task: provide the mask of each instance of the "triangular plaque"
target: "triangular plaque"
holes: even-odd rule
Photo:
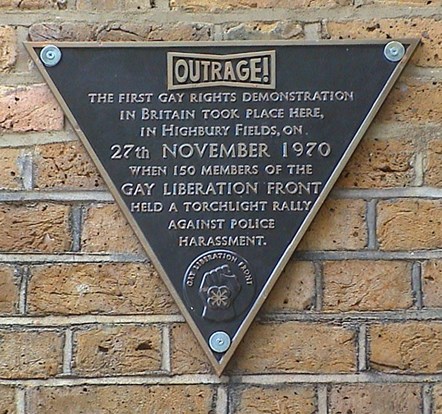
[[[101,173],[119,205],[169,289],[216,371],[220,375],[363,135],[415,49],[418,40],[295,43],[291,42],[242,43],[222,42],[125,44],[65,43],[27,43],[26,47]]]

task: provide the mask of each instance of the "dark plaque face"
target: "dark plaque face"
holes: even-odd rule
[[[409,40],[400,42],[340,43],[224,43],[99,45],[93,44],[27,44],[28,49],[107,182],[116,199],[169,288],[216,370],[221,373],[270,290],[416,46],[417,42]]]

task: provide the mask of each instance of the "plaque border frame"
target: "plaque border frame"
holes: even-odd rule
[[[197,41],[151,42],[74,42],[52,41],[36,42],[28,41],[22,42],[63,111],[99,171],[115,200],[147,254],[148,258],[160,275],[177,305],[212,365],[216,373],[220,377],[272,289],[279,278],[302,238],[320,209],[362,138],[365,134],[386,98],[406,66],[421,40],[417,38],[394,38],[394,39],[294,41],[277,40],[271,41]],[[50,77],[34,48],[41,48],[47,45],[72,48],[128,48],[207,47],[240,46],[244,47],[301,46],[333,46],[386,44],[395,40],[409,45],[403,57],[397,65],[362,122],[343,155],[329,177],[315,203],[277,263],[249,312],[243,320],[235,335],[231,340],[231,345],[219,362],[214,356],[207,343],[174,287],[143,233],[136,222],[115,185],[89,143],[88,139],[82,131],[69,108]]]

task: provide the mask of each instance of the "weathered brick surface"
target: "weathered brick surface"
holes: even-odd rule
[[[428,142],[428,149],[426,153],[425,164],[424,179],[425,185],[437,187],[442,187],[442,167],[441,169],[442,161],[442,139],[433,139]]]
[[[15,393],[15,391],[13,387],[5,386],[1,385],[3,386],[0,386],[0,412],[3,414],[16,414]]]
[[[229,0],[225,1],[221,0],[171,0],[171,5],[173,9],[179,9],[192,12],[211,11],[220,11],[237,9],[274,8],[295,9],[325,7],[332,7],[343,6],[351,4],[349,0],[315,0],[311,1],[301,0],[239,0],[241,1]]]
[[[223,26],[222,30],[224,34],[224,38],[227,40],[256,40],[279,39],[299,39],[303,38],[304,34],[302,25],[299,22],[293,21],[259,22],[228,24]]]
[[[71,245],[71,237],[69,227],[69,214],[70,210],[69,206],[47,203],[36,203],[34,204],[0,204],[0,227],[2,230],[2,237],[0,237],[0,251],[45,252],[61,252],[69,250]]]
[[[314,305],[315,295],[315,267],[313,263],[305,262],[290,261],[286,266],[284,270],[270,294],[263,307],[263,312],[276,312],[299,311],[309,309]]]
[[[352,250],[361,249],[365,247],[367,243],[367,231],[365,222],[366,206],[364,201],[360,200],[338,200],[328,199],[324,204],[314,219],[298,248],[300,250]]]
[[[54,376],[60,373],[62,367],[63,335],[55,331],[41,331],[33,330],[19,331],[0,329],[0,378],[46,378]]]
[[[442,205],[440,200],[412,200],[405,199],[401,200],[388,200],[378,202],[378,209],[377,233],[380,249],[389,250],[429,249],[442,247]]]
[[[212,369],[208,360],[204,353],[202,352],[201,347],[187,324],[176,324],[172,326],[171,333],[171,343],[172,349],[171,358],[172,372],[175,374],[198,373],[213,373]]]
[[[35,186],[42,189],[53,188],[74,189],[79,188],[92,189],[103,188],[105,185],[92,161],[83,146],[78,142],[70,142],[68,143],[62,143],[50,144],[37,147],[34,159],[35,167],[35,175],[36,181]]]
[[[116,10],[120,9],[122,5],[120,0],[76,0],[76,8],[81,11],[93,11],[104,12],[109,11]]]
[[[93,413],[116,413],[120,414],[157,413],[165,414],[172,413],[180,414],[197,413],[210,413],[213,399],[214,389],[208,385],[188,385],[156,386],[139,385],[133,386],[88,386],[64,387],[51,388],[47,387],[38,387],[29,391],[29,412],[41,414],[66,413],[72,414]]]
[[[0,172],[0,189],[16,190],[21,188],[21,176],[20,159],[22,151],[18,149],[8,148],[4,148],[0,150],[0,163],[1,167]]]
[[[141,252],[142,249],[135,235],[116,204],[105,204],[103,205],[94,205],[88,208],[84,220],[84,227],[82,237],[82,250],[89,252],[107,251],[110,252]]]
[[[430,260],[423,263],[422,268],[424,304],[425,307],[442,307],[442,260]]]
[[[438,122],[442,117],[442,82],[435,81],[431,82],[422,81],[410,78],[406,78],[396,84],[392,91],[387,98],[378,115],[378,120],[414,123],[419,123]]]
[[[401,38],[420,38],[421,44],[416,51],[412,61],[415,65],[427,67],[441,66],[442,62],[442,33],[440,29],[441,21],[437,19],[425,18],[415,18],[387,19],[343,21],[342,22],[328,21],[326,27],[329,35],[334,39],[357,39],[376,38],[380,39]]]
[[[363,139],[348,163],[336,185],[338,187],[370,188],[399,187],[409,185],[412,181],[415,175],[413,165],[416,149],[413,140],[401,137],[397,139]]]
[[[139,374],[151,371],[158,371],[161,367],[161,331],[159,327],[152,325],[147,326],[124,325],[120,326],[103,326],[75,332],[74,337],[74,344],[75,350],[73,366],[73,370],[76,374],[84,376],[92,376],[130,374]]]
[[[53,40],[60,41],[92,41],[96,40],[95,25],[81,22],[46,22],[42,23],[34,23],[29,29],[29,37],[31,41],[49,41]]]
[[[210,40],[212,33],[212,25],[201,23],[190,23],[182,22],[170,24],[147,24],[125,23],[116,22],[103,24],[60,22],[61,23],[47,22],[43,23],[36,23],[31,26],[29,30],[29,36],[31,40],[36,41],[56,40],[61,41],[149,41],[166,40],[170,41],[187,40]]]
[[[315,393],[312,387],[288,386],[266,387],[256,387],[254,386],[238,391],[238,401],[234,411],[235,414],[254,414],[281,413],[312,414],[316,413]]]
[[[16,33],[14,28],[9,26],[2,26],[0,29],[0,72],[8,72],[12,70],[16,62],[17,56],[17,40]]]
[[[420,387],[416,384],[360,384],[354,385],[333,386],[330,393],[330,414],[385,414],[387,413],[416,414],[421,412],[421,404]]]
[[[9,9],[32,10],[55,9],[65,9],[67,0],[0,0],[0,9]]]
[[[351,372],[355,370],[355,332],[349,328],[329,324],[289,322],[274,324],[268,324],[256,323],[252,325],[235,354],[231,366],[234,372],[255,373],[280,373],[289,372],[312,373]]]
[[[32,276],[29,282],[28,293],[28,312],[32,314],[86,314],[90,313],[117,314],[167,314],[178,311],[170,295],[152,265],[134,264],[116,264],[87,264],[36,266],[31,269]]]
[[[38,84],[39,85],[12,87],[0,86],[0,131],[17,132],[42,131],[48,131],[61,130],[63,127],[63,113],[47,86]]]
[[[390,372],[433,373],[438,373],[442,372],[442,365],[441,361],[442,351],[442,324],[429,322],[409,322],[405,323],[394,323],[373,325],[370,329],[369,334],[371,341],[370,364],[371,368],[377,371]]]
[[[19,291],[18,284],[18,280],[15,280],[14,275],[14,268],[10,266],[4,265],[0,265],[0,314],[11,314],[17,312]]]
[[[436,384],[434,388],[433,395],[433,408],[434,414],[442,414],[442,384]]]
[[[328,311],[360,311],[406,309],[412,306],[411,271],[411,264],[406,262],[388,261],[340,261],[336,262],[325,262],[323,268],[323,310]]]

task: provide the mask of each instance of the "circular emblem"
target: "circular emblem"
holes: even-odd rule
[[[203,318],[210,321],[219,322],[229,321],[241,314],[248,308],[254,296],[255,290],[255,280],[249,265],[245,259],[236,253],[225,250],[211,250],[197,257],[190,265],[186,271],[184,279],[184,295],[191,311],[198,314]]]

